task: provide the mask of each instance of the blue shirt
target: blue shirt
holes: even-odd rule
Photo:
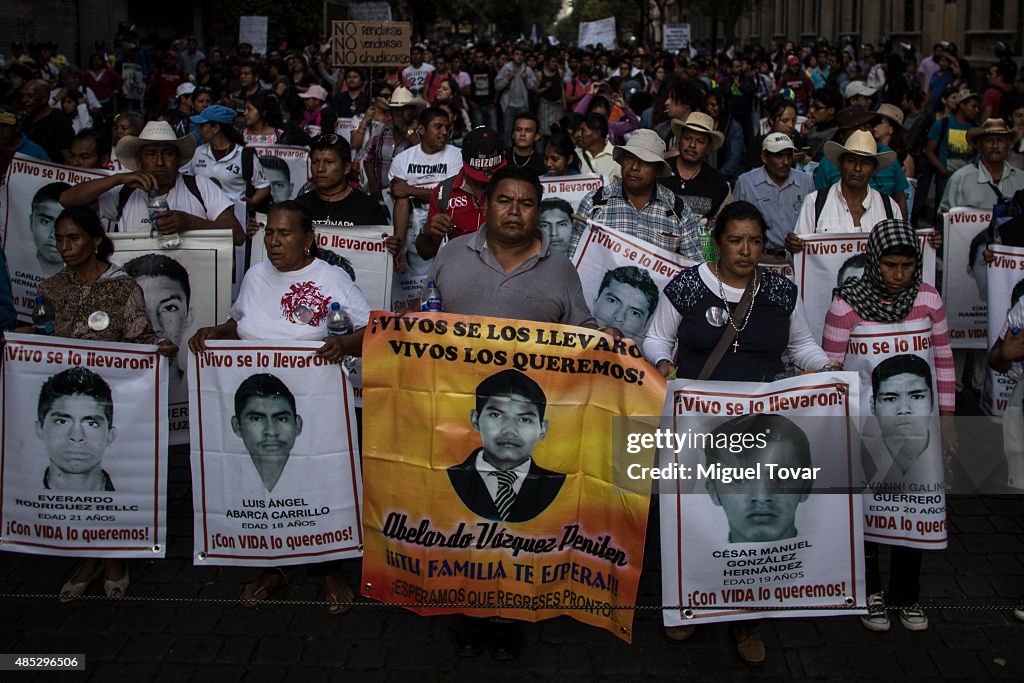
[[[891,197],[902,192],[906,192],[910,185],[899,161],[895,160],[888,166],[875,172],[868,185],[883,194]],[[816,190],[825,190],[841,180],[840,170],[827,157],[823,156],[814,174],[814,186]],[[894,151],[889,146],[879,143],[877,147],[879,153]]]
[[[15,152],[44,161],[52,161],[46,152],[38,144],[28,139],[26,135],[19,133],[21,140],[20,144],[15,148]]]
[[[768,226],[767,239],[768,247],[774,249],[782,248],[786,235],[792,232],[805,197],[815,191],[811,175],[797,170],[791,170],[788,178],[781,187],[772,180],[763,166],[740,175],[733,191],[734,200],[751,202],[762,213]]]

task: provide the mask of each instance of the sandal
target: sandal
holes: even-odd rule
[[[62,586],[59,597],[60,603],[68,603],[83,595],[86,591],[91,583],[103,572],[104,567],[102,561],[93,574],[82,582],[73,582],[72,580],[81,568],[81,564],[79,567],[68,581]]]
[[[107,597],[113,599],[117,599],[124,596],[130,584],[130,578],[127,565],[125,565],[125,572],[123,577],[118,580],[104,579],[104,590]]]
[[[342,615],[348,612],[353,608],[354,592],[340,573],[333,573],[325,577],[324,584],[325,599],[329,604],[327,610],[330,614],[337,615]]]
[[[255,607],[258,603],[267,599],[274,593],[288,585],[287,579],[283,572],[279,568],[272,571],[264,572],[257,580],[246,585],[240,598],[242,604],[248,607]]]

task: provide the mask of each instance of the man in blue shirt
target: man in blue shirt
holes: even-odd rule
[[[791,138],[782,132],[767,135],[762,144],[761,158],[763,166],[743,174],[738,178],[733,194],[735,200],[750,202],[760,210],[768,226],[765,256],[785,260],[784,242],[786,235],[792,232],[805,197],[814,191],[814,184],[810,174],[793,169],[795,146]]]
[[[14,108],[7,106],[0,106],[0,176],[4,175],[12,157],[16,153],[32,157],[44,161],[51,160],[45,151],[37,144],[28,139],[26,135],[19,132],[18,126],[20,115]]]

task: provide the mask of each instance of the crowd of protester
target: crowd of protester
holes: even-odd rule
[[[232,206],[273,206],[265,233],[272,262],[247,274],[230,321],[198,333],[193,350],[210,338],[305,339],[262,308],[275,296],[260,278],[309,270],[337,290],[358,328],[352,337],[324,345],[329,358],[359,353],[366,303],[345,273],[318,259],[311,227],[320,221],[357,225],[390,222],[396,228],[388,243],[397,272],[438,255],[434,271],[448,311],[598,327],[584,303],[567,294],[579,280],[568,261],[586,226],[555,204],[530,203],[539,176],[602,175],[606,185],[586,197],[574,213],[704,263],[675,285],[735,306],[755,275],[749,262],[790,263],[807,234],[823,231],[873,232],[873,271],[837,293],[823,347],[811,337],[800,309],[763,306],[750,324],[774,338],[769,360],[780,367],[787,349],[809,370],[843,366],[845,333],[859,320],[896,321],[929,315],[943,366],[941,412],[952,415],[954,398],[977,400],[975,377],[984,366],[982,355],[956,363],[955,378],[942,302],[936,290],[913,279],[893,288],[881,266],[887,258],[919,258],[911,227],[935,226],[932,245],[941,245],[941,212],[958,205],[985,208],[1024,189],[1024,84],[1005,45],[986,69],[973,69],[950,41],[938,43],[923,58],[899,43],[828,45],[780,41],[712,53],[503,41],[416,43],[405,68],[334,68],[327,39],[273,46],[261,56],[250,45],[204,46],[192,35],[168,44],[148,44],[133,27],[123,26],[111,43],[74,66],[53,44],[11,45],[0,84],[0,170],[5,171],[14,154],[116,173],[63,191],[56,240],[69,270],[43,289],[108,280],[136,296],[105,248],[79,262],[68,237],[106,245],[83,207],[97,206],[105,225],[141,229],[146,189],[170,196],[170,211],[154,225],[161,234],[230,227],[238,244],[252,237],[251,210],[237,215]],[[644,355],[662,374],[696,378],[711,350],[682,305],[659,304]],[[312,176],[295,202],[275,195],[268,168],[240,161],[252,143],[308,146]],[[892,556],[902,584],[894,600],[904,627],[922,631],[929,623],[918,603],[920,550]],[[509,623],[466,621],[457,634],[459,654],[479,654],[488,632],[506,643],[517,641]],[[528,285],[552,301],[494,299],[493,274],[529,271]],[[712,378],[758,381],[765,377],[764,359],[740,353]],[[535,232],[516,234],[492,200],[495,193],[536,213]],[[873,631],[889,629],[873,547],[870,611],[863,624]],[[740,657],[761,664],[766,654],[755,624],[734,628]],[[262,600],[288,582],[272,569],[245,588],[245,601]],[[63,593],[78,596],[103,567],[93,560],[78,567]],[[1024,355],[1015,334],[994,350],[993,367],[1004,368]],[[105,577],[116,597],[128,589],[127,568],[112,561]],[[346,603],[354,594],[337,572],[327,575],[327,597]],[[452,184],[426,175],[429,159],[459,170]],[[141,323],[123,339],[152,339],[152,331]],[[445,246],[460,236],[474,245],[470,254]],[[618,319],[608,332],[628,335],[628,322]],[[693,632],[685,627],[665,632],[674,641]],[[869,300],[892,295],[880,314]],[[781,277],[770,274],[769,285],[786,290]],[[519,646],[505,647],[496,656],[515,656]],[[73,337],[75,321],[57,322]],[[16,326],[12,308],[4,324]],[[119,207],[112,199],[129,189]]]

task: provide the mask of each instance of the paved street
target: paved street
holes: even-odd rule
[[[185,451],[174,448],[170,493],[170,546],[167,560],[131,563],[131,599],[115,603],[101,599],[99,582],[89,593],[97,598],[61,606],[54,596],[72,568],[72,561],[6,553],[0,554],[0,579],[3,583],[0,651],[11,653],[86,653],[86,674],[59,674],[61,680],[120,681],[300,681],[417,680],[469,678],[594,679],[625,680],[683,677],[693,680],[879,680],[996,679],[1024,680],[1024,626],[1013,619],[1009,609],[990,609],[1011,604],[1024,592],[1024,497],[952,497],[949,516],[952,530],[949,550],[925,554],[922,601],[951,607],[928,610],[932,628],[924,633],[910,633],[895,623],[887,635],[867,632],[855,617],[767,620],[762,629],[768,649],[768,664],[756,672],[739,663],[725,625],[704,627],[684,645],[664,641],[657,609],[637,612],[634,643],[628,646],[611,635],[564,618],[526,627],[527,647],[518,662],[498,664],[487,658],[459,659],[452,650],[454,617],[422,618],[399,609],[366,604],[341,617],[329,616],[322,605],[285,603],[252,610],[233,604],[251,570],[192,567],[191,560],[191,522]],[[654,607],[660,600],[656,519],[652,521],[638,603]],[[318,601],[320,580],[293,569],[284,601]],[[359,563],[347,563],[350,583],[357,585]],[[58,673],[38,677],[55,681]]]

